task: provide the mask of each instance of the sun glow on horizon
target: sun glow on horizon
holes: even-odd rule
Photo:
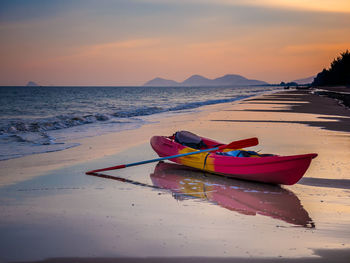
[[[331,12],[350,13],[350,0],[219,0],[215,2],[220,2],[224,4],[235,5],[244,5],[264,7],[277,8],[293,9],[302,10],[316,11]],[[213,0],[209,0],[210,3],[215,1]]]
[[[0,52],[0,85],[20,85],[32,80],[49,85],[139,85],[155,77],[161,77],[182,81],[191,75],[198,74],[211,78],[229,74],[239,74],[249,78],[275,83],[307,77],[318,73],[342,52],[350,48],[350,1],[310,0],[311,1],[291,0],[207,0],[169,1],[151,0],[113,2],[101,0],[88,3],[77,1],[74,6],[60,7],[58,12],[55,7],[60,2],[52,0],[46,13],[37,14],[35,4],[27,2],[28,10],[21,6],[14,6],[1,15],[2,3],[0,3]]]
[[[271,6],[281,6],[287,8],[295,8],[299,9],[312,10],[330,12],[350,12],[350,1],[348,0],[310,0],[304,1],[306,0],[263,0],[264,3]]]

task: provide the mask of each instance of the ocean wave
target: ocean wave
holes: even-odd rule
[[[61,143],[56,143],[55,140],[57,140],[53,137],[45,133],[42,132],[38,133],[29,132],[25,133],[11,134],[9,136],[9,140],[10,140],[21,143],[30,143],[36,145],[44,145],[63,144]]]
[[[231,97],[227,99],[221,99],[202,101],[183,103],[176,105],[168,107],[142,107],[129,110],[124,110],[118,111],[112,114],[114,117],[123,118],[137,117],[150,115],[160,113],[175,111],[179,111],[184,110],[193,109],[208,105],[212,105],[222,103],[226,103],[235,101],[243,99],[248,97],[252,95],[243,95],[241,96],[237,96]]]
[[[113,114],[114,117],[125,118],[135,117],[140,116],[145,116],[154,114],[159,113],[165,112],[167,110],[163,109],[165,108],[154,106],[150,107],[141,107],[133,109],[128,110],[124,110],[118,111],[114,113]]]
[[[130,123],[126,120],[121,121],[121,119],[130,119],[134,117],[139,117],[151,115],[159,113],[169,112],[193,109],[203,106],[231,102],[248,97],[248,95],[242,95],[229,98],[192,102],[182,103],[169,106],[147,106],[149,107],[141,106],[126,110],[120,110],[109,114],[103,113],[88,114],[81,116],[76,116],[62,115],[50,118],[27,120],[12,120],[8,123],[0,127],[0,134],[9,134],[16,135],[14,138],[21,140],[30,142],[39,140],[27,139],[29,135],[23,135],[26,133],[30,134],[35,133],[41,134],[39,142],[44,138],[45,142],[39,144],[43,144],[45,143],[50,144],[53,140],[48,139],[45,132],[56,130],[65,129],[77,126],[88,124],[101,122],[120,123]]]
[[[103,114],[93,114],[95,115],[75,116],[59,116],[52,118],[37,120],[13,120],[8,124],[0,128],[1,133],[17,134],[20,132],[36,132],[41,133],[47,131],[68,128],[81,125],[98,122],[99,121],[108,121],[110,118],[110,116]]]
[[[181,87],[172,88],[166,87],[152,88],[132,87],[50,87],[37,89],[35,94],[32,89],[22,88],[6,87],[0,90],[2,103],[0,105],[0,160],[9,159],[25,155],[60,150],[76,146],[71,143],[76,139],[99,135],[111,132],[116,132],[140,127],[151,120],[147,116],[171,112],[178,113],[195,109],[203,106],[224,103],[228,103],[252,96],[273,89],[264,87],[246,87],[236,88],[224,87],[220,88],[206,87],[191,88]]]

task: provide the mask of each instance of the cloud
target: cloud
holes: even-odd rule
[[[253,6],[265,8],[283,9],[287,9],[289,10],[293,9],[298,10],[329,12],[350,13],[350,0],[287,0],[179,0],[173,1],[169,1],[170,2],[198,4],[226,5],[247,6]],[[162,2],[159,0],[148,0],[154,2]],[[147,0],[144,1],[148,2]]]
[[[350,1],[346,0],[306,0],[308,1],[302,0],[248,0],[247,3],[253,5],[261,6],[265,6],[277,8],[292,9],[301,10],[316,11],[329,12],[350,13]]]

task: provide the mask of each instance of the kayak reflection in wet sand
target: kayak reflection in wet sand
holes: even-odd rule
[[[204,172],[178,164],[160,162],[156,166],[154,172],[150,175],[153,185],[140,182],[125,178],[98,173],[89,173],[88,175],[111,179],[144,187],[155,189],[161,189],[170,190],[176,200],[182,200],[190,198],[196,198],[216,204],[224,208],[246,215],[261,215],[284,221],[291,224],[308,228],[315,228],[314,223],[296,195],[292,192],[276,185],[257,183],[225,177]]]
[[[273,185],[257,183],[234,179],[201,172],[182,165],[161,162],[157,164],[153,174],[150,175],[154,186],[172,191],[174,197],[178,200],[189,198],[198,198],[209,201],[227,209],[246,215],[254,215],[259,214],[281,220],[294,225],[310,228],[314,228],[315,225],[305,209],[296,195],[290,191],[282,188],[277,185]]]

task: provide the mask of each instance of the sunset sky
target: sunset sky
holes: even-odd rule
[[[94,0],[0,0],[0,85],[24,85],[31,80],[43,85],[139,85],[155,77],[160,77],[181,81],[196,73],[212,79],[229,73],[242,75],[246,77],[276,83],[312,76],[329,65],[332,60],[342,52],[350,48],[350,0]]]

